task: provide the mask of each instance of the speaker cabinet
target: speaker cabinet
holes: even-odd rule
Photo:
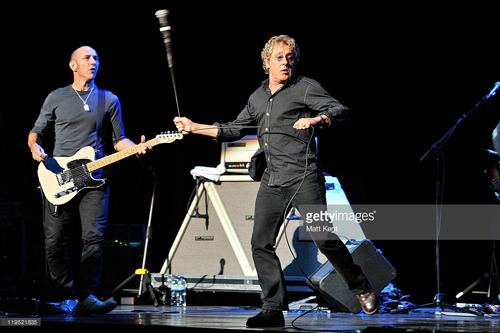
[[[350,291],[345,283],[328,261],[312,275],[308,279],[307,284],[314,290],[319,289],[326,302],[328,302],[335,310],[346,312],[359,313],[362,309],[357,298],[352,291]],[[395,278],[397,273],[393,266],[389,263],[379,250],[375,248],[372,242],[367,239],[356,244],[351,245],[347,245],[355,263],[360,266],[375,292],[378,293],[383,289]]]
[[[232,248],[230,242],[212,202],[205,192],[199,201],[197,213],[200,217],[192,217],[171,263],[172,273],[187,275],[231,275],[240,276],[249,275],[244,273]],[[255,200],[260,182],[248,181],[226,181],[215,185],[230,219],[250,265],[252,275],[256,275],[251,252],[251,237],[253,228]],[[300,220],[290,220],[287,228],[276,249],[277,254],[280,259],[285,276],[303,276],[294,261],[292,254],[297,257],[300,265],[308,275],[314,272],[326,259],[318,250],[312,240],[306,241],[299,239],[299,232]]]
[[[230,241],[221,223],[213,204],[205,191],[200,198],[195,216],[191,219],[171,264],[172,272],[176,274],[229,275],[244,275],[235,253],[232,249]],[[244,249],[245,254],[251,263],[250,237],[252,232],[255,200],[260,182],[223,182],[214,186],[221,198],[228,215],[232,222],[238,238]]]

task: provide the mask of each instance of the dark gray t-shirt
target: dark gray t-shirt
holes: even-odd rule
[[[48,95],[33,128],[29,133],[37,133],[39,137],[42,138],[50,131],[55,131],[55,138],[53,156],[58,157],[68,157],[73,155],[79,150],[85,146],[90,146],[96,149],[96,117],[98,98],[97,86],[92,92],[75,92],[71,85],[55,90]],[[106,90],[104,118],[101,136],[106,136],[110,134],[113,146],[118,142],[125,138],[124,128],[122,120],[120,102],[117,96]],[[99,144],[98,151],[96,155],[96,159],[102,157],[102,138],[98,140]],[[79,94],[84,101],[86,100],[90,108],[90,112],[84,109],[84,104],[77,94]]]

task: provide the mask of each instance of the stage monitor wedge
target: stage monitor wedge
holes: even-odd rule
[[[318,289],[325,300],[336,310],[346,312],[359,313],[362,309],[360,304],[354,293],[350,291],[345,283],[328,261],[313,274],[308,279],[307,284],[314,290]],[[398,275],[396,270],[373,244],[370,240],[366,240],[346,245],[352,255],[354,262],[361,267],[375,293],[379,293],[383,289]]]

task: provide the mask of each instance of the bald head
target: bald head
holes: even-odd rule
[[[69,66],[73,72],[74,80],[76,82],[84,83],[86,85],[90,84],[94,80],[98,70],[99,66],[99,58],[96,51],[92,48],[88,46],[82,46],[74,51],[71,55]]]
[[[97,55],[97,53],[92,47],[88,46],[82,46],[72,52],[71,56],[70,61],[76,61],[77,58],[79,54],[87,52],[90,53],[95,53],[93,54]]]

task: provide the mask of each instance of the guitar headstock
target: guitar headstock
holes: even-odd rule
[[[176,140],[181,140],[183,137],[184,136],[180,133],[176,132],[172,132],[168,131],[168,132],[160,134],[155,137],[155,140],[157,144],[166,143],[170,143]]]

